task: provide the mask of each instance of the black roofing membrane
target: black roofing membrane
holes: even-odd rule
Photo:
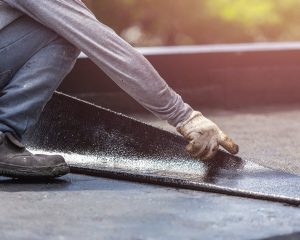
[[[295,205],[300,205],[300,196],[299,191],[300,177],[295,175],[267,168],[238,157],[219,151],[215,159],[205,162],[193,159],[184,151],[186,143],[181,137],[145,124],[128,117],[60,93],[55,93],[52,99],[46,107],[37,125],[28,131],[24,139],[27,146],[35,152],[45,152],[53,154],[62,154],[70,165],[73,173],[99,176],[179,188],[183,188],[230,195],[285,203]]]

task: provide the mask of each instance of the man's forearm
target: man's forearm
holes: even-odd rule
[[[148,61],[138,52],[122,39],[112,30],[106,26],[100,23],[81,1],[77,0],[25,0],[3,0],[11,6],[18,9],[56,32],[82,51],[98,66],[120,87],[147,109],[162,119],[167,120],[171,124],[175,126],[188,118],[192,111],[191,107],[183,102],[180,96],[170,88]]]

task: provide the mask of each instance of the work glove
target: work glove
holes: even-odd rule
[[[231,139],[225,134],[224,134],[216,124],[210,120],[204,117],[201,112],[193,111],[190,117],[184,122],[180,123],[176,126],[177,130],[189,143],[186,148],[187,152],[189,152],[192,157],[201,159],[202,160],[208,160],[213,158],[217,152],[220,145],[230,153],[233,154],[237,154],[239,150],[239,146]]]

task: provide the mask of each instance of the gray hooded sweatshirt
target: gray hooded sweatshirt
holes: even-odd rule
[[[170,88],[153,67],[142,55],[121,38],[111,29],[97,20],[90,10],[79,0],[0,0],[0,30],[19,17],[23,14],[27,15],[54,31],[67,40],[83,52],[100,68],[120,87],[144,107],[161,119],[166,120],[172,125],[176,126],[180,123],[188,118],[193,110],[188,104],[184,103],[181,97],[174,91]]]

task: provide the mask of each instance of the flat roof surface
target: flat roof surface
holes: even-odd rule
[[[41,184],[18,182],[0,178],[0,196],[1,200],[0,217],[0,232],[2,240],[19,239],[71,239],[75,240],[84,239],[186,239],[261,239],[269,237],[285,235],[284,239],[289,239],[288,236],[300,236],[300,209],[277,203],[226,196],[222,195],[154,186],[150,185],[83,176],[71,174],[55,182]]]

